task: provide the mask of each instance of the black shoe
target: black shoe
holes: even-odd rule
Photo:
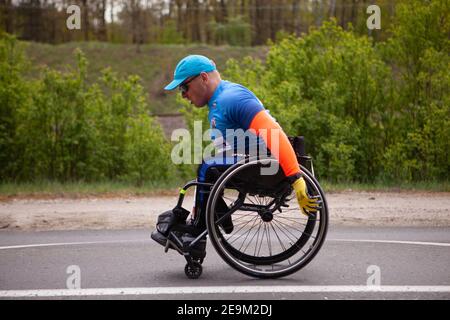
[[[184,233],[179,235],[179,239],[183,242],[184,251],[188,251],[192,257],[196,260],[203,260],[206,255],[206,238],[203,238],[197,241],[197,242],[193,247],[189,247],[190,245],[197,237],[189,233]]]
[[[156,228],[163,236],[167,237],[170,231],[176,225],[185,225],[187,216],[189,215],[189,211],[183,208],[175,208],[165,212],[159,215],[157,221]]]
[[[157,230],[154,230],[151,234],[151,238],[157,242],[158,243],[165,247],[167,243],[167,237],[165,236]],[[176,249],[172,246],[169,246],[169,248],[174,249]]]
[[[228,212],[229,212],[230,209],[222,198],[220,198],[216,208],[218,216],[219,219]],[[223,220],[220,224],[222,227],[226,234],[230,234],[233,231],[234,227],[231,215],[228,216],[228,217]]]
[[[185,232],[183,233],[175,230],[172,234],[182,243],[183,247],[179,247],[175,248],[174,245],[179,242],[172,239],[169,245],[169,249],[174,249],[178,251],[188,251],[194,259],[203,259],[206,255],[206,239],[201,239],[191,248],[188,246],[197,238],[189,233]],[[151,234],[151,238],[166,248],[167,242],[167,237],[165,236],[157,230],[154,230]]]
[[[223,220],[222,221],[220,224],[225,232],[226,234],[230,234],[234,229],[234,225],[233,224],[231,215],[229,216]],[[224,215],[222,212],[222,215],[219,211],[218,215],[219,219]]]

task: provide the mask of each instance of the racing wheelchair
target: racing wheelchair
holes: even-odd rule
[[[306,185],[309,197],[316,198],[319,204],[318,212],[305,215],[300,210],[294,191],[284,174],[276,159],[270,157],[262,158],[248,156],[223,170],[216,170],[214,182],[199,182],[195,180],[189,182],[181,189],[178,202],[171,214],[163,214],[157,219],[160,225],[174,225],[168,230],[159,230],[166,233],[165,243],[153,238],[165,246],[165,252],[173,248],[186,258],[185,274],[189,278],[194,279],[199,278],[202,273],[202,264],[206,254],[206,237],[208,237],[219,256],[231,267],[249,276],[261,278],[276,278],[290,275],[307,265],[319,251],[325,239],[328,225],[328,210],[324,193],[315,177],[311,158],[304,155],[303,137],[289,137],[298,158]],[[184,222],[190,213],[182,207],[186,190],[194,186],[208,196],[205,210],[206,228],[198,228],[196,224],[190,225]],[[263,172],[277,167],[276,173],[268,175]],[[177,223],[166,223],[165,219],[174,219],[178,219]]]

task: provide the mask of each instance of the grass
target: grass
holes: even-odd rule
[[[129,183],[112,181],[108,182],[89,183],[83,182],[62,183],[47,181],[32,183],[0,183],[0,201],[5,201],[14,198],[35,198],[39,199],[52,198],[81,198],[98,197],[102,198],[115,197],[126,197],[133,196],[137,197],[170,195],[173,196],[177,195],[179,189],[186,181],[175,181],[155,184],[150,182],[141,186],[136,186]],[[365,191],[370,192],[450,192],[450,182],[444,182],[396,183],[371,184],[355,183],[334,183],[322,180],[321,184],[326,193],[349,191],[361,192]]]
[[[71,182],[65,183],[46,181],[31,183],[16,183],[8,182],[0,184],[0,200],[7,200],[13,198],[67,198],[112,197],[117,197],[138,196],[136,197],[149,196],[176,195],[183,183],[175,181],[166,183],[160,183],[156,184],[151,182],[145,184],[141,186],[137,186],[130,183],[114,181],[109,181],[92,183],[82,182]]]
[[[152,112],[157,114],[178,112],[180,106],[175,102],[175,95],[164,91],[163,87],[171,81],[175,67],[179,60],[190,54],[200,54],[208,56],[215,61],[219,71],[224,70],[226,66],[226,61],[230,58],[241,59],[248,55],[264,59],[268,51],[268,47],[242,47],[195,45],[141,45],[138,52],[136,45],[128,44],[119,44],[96,42],[74,42],[57,45],[30,42],[26,42],[26,55],[30,63],[30,68],[28,75],[32,78],[38,78],[42,70],[45,66],[61,71],[68,70],[68,66],[75,67],[76,63],[75,49],[80,48],[84,53],[89,63],[88,68],[88,81],[93,82],[101,75],[101,71],[109,67],[121,77],[126,77],[130,75],[138,75],[142,80],[142,85],[147,93],[148,103]]]
[[[326,192],[332,192],[355,191],[360,192],[364,191],[373,192],[400,192],[404,191],[415,192],[450,192],[450,182],[435,182],[437,181],[429,182],[388,182],[366,183],[340,183],[325,181],[320,181],[321,185]]]

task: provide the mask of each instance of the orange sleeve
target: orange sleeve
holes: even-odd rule
[[[264,110],[262,110],[256,114],[250,124],[250,129],[253,129],[257,135],[262,137],[271,153],[279,162],[284,172],[287,177],[300,173],[300,168],[294,151],[290,143],[288,138],[278,123]]]

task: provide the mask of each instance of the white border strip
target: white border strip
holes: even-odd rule
[[[147,240],[138,240],[125,240],[107,241],[85,242],[56,243],[34,244],[20,245],[6,246],[0,247],[0,250],[17,249],[32,248],[41,247],[64,246],[82,245],[103,244],[127,243],[138,242],[147,242]],[[354,242],[377,243],[395,244],[418,245],[431,246],[450,247],[450,243],[427,242],[409,241],[383,240],[357,239],[326,239],[326,241],[337,242]]]
[[[361,292],[368,293],[393,293],[397,292],[408,293],[450,293],[450,286],[343,286],[332,285],[328,286],[245,286],[241,287],[231,286],[180,287],[158,287],[136,288],[103,288],[81,289],[17,290],[12,290],[0,291],[0,298],[48,297],[87,296],[120,296],[153,295],[171,295],[194,294],[229,294],[236,293],[240,294],[255,293],[325,293],[340,292],[357,293]]]
[[[16,249],[29,248],[41,247],[62,246],[84,245],[99,244],[108,244],[123,243],[138,242],[142,242],[145,240],[117,240],[113,241],[107,241],[85,242],[80,242],[58,243],[54,243],[36,244],[22,245],[6,246],[0,247],[0,250]]]
[[[433,246],[450,247],[450,243],[427,242],[409,241],[386,240],[355,239],[325,239],[325,241],[347,242],[356,242],[377,243],[399,244],[418,245]]]

